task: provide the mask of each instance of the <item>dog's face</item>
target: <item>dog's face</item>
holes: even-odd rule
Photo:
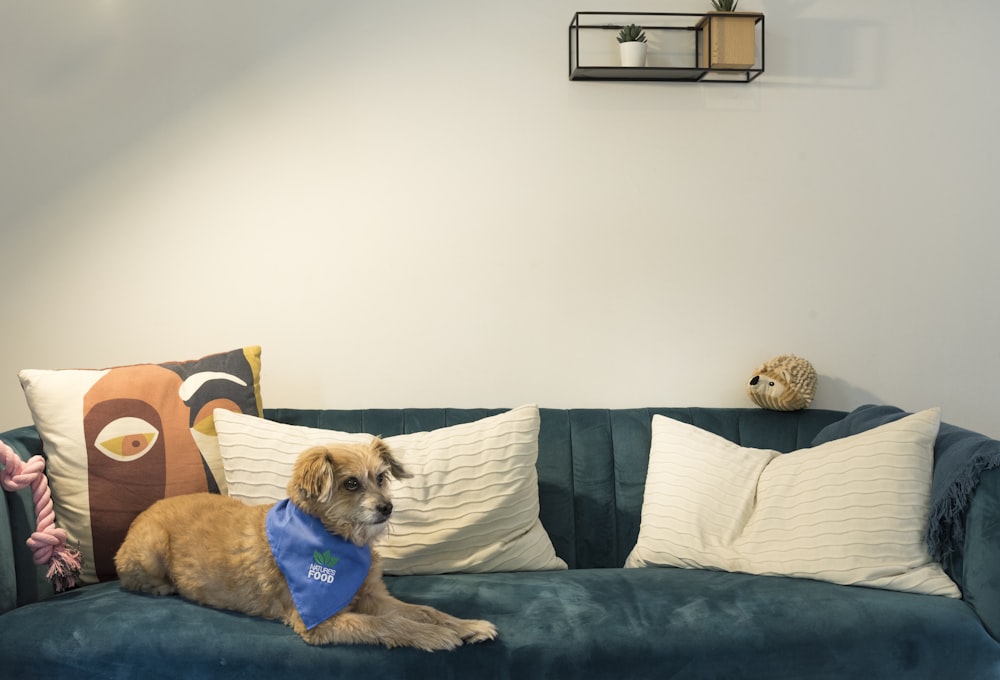
[[[385,530],[393,507],[389,492],[390,478],[405,478],[410,476],[393,456],[385,443],[377,438],[366,444],[336,445],[314,447],[302,453],[297,460],[288,487],[289,499],[304,512],[320,518],[328,530],[360,545],[368,544]]]

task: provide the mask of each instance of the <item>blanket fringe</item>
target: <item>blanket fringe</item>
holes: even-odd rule
[[[947,569],[951,569],[954,556],[965,539],[965,524],[966,514],[973,495],[977,489],[982,472],[1000,467],[1000,458],[991,446],[983,444],[967,459],[961,472],[951,481],[945,501],[932,506],[926,536],[926,540],[931,557],[942,564]]]

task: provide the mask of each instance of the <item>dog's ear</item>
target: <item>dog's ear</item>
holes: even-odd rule
[[[301,454],[295,464],[287,490],[290,497],[303,501],[310,499],[316,500],[322,503],[328,502],[332,497],[334,492],[336,463],[333,454],[327,447],[318,446],[307,450]]]
[[[386,443],[381,439],[376,437],[372,442],[373,449],[389,467],[392,477],[396,479],[402,479],[411,478],[413,475],[406,471],[394,456]]]

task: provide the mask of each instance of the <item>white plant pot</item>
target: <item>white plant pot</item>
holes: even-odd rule
[[[639,41],[620,42],[620,51],[621,65],[624,67],[644,67],[646,63],[647,43]]]

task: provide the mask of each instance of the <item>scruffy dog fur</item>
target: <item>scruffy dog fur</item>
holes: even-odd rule
[[[308,631],[296,609],[285,580],[273,558],[266,534],[265,519],[270,506],[250,506],[231,498],[206,492],[162,499],[136,518],[114,560],[123,589],[159,595],[177,594],[204,605],[286,622],[309,644],[363,643],[413,647],[425,650],[446,650],[495,638],[498,632],[489,621],[459,619],[427,606],[404,603],[390,595],[383,582],[377,553],[372,550],[372,565],[360,590],[345,609]],[[390,475],[399,478],[409,476],[380,439],[367,444],[310,448],[298,457],[287,489],[291,501],[306,513],[320,518],[326,529],[360,546],[369,544],[385,530],[392,508],[387,483]]]

